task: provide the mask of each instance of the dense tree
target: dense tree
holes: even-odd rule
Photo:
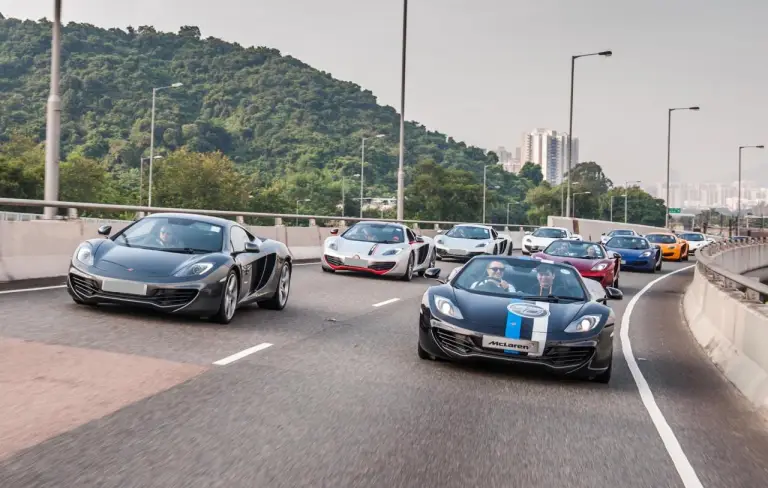
[[[629,187],[627,195],[626,207],[627,211],[627,222],[653,226],[665,226],[665,206],[663,200],[655,198],[640,188],[636,187]],[[625,188],[617,187],[600,196],[601,213],[599,217],[603,220],[611,220],[611,197],[613,197],[613,221],[624,222],[625,198]]]
[[[537,165],[531,162],[526,162],[522,167],[520,171],[520,176],[527,179],[532,182],[534,186],[538,186],[543,180],[543,175],[542,170],[540,165]]]

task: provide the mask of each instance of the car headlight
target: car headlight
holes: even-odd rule
[[[81,262],[86,265],[93,266],[94,261],[93,252],[92,248],[90,244],[82,244],[76,251],[75,256],[76,260]]]
[[[599,324],[601,319],[601,315],[585,315],[575,320],[570,324],[566,327],[565,332],[574,333],[578,333],[587,332],[596,328]]]
[[[209,262],[200,262],[192,265],[182,270],[175,274],[175,276],[196,276],[205,274],[213,268],[214,264]]]
[[[601,271],[607,268],[609,264],[605,263],[599,263],[592,267],[592,271]]]
[[[443,245],[443,241],[442,239],[438,239],[434,242],[439,245]]]
[[[486,244],[484,243],[482,243],[475,246],[477,248],[482,248],[486,246]]]
[[[463,319],[463,317],[457,306],[450,300],[444,297],[439,297],[435,297],[435,305],[438,311],[442,314],[446,316],[458,319]]]
[[[335,251],[338,250],[337,242],[333,241],[328,244],[328,248]]]
[[[391,256],[400,254],[403,250],[402,248],[397,248],[393,249],[390,249],[382,253],[383,256]]]
[[[652,254],[652,252],[650,251],[645,251],[639,256],[642,257],[650,257]]]

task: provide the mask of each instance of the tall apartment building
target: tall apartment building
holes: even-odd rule
[[[529,161],[541,166],[544,179],[552,184],[558,184],[562,182],[562,167],[567,171],[568,144],[568,133],[559,133],[553,130],[545,129],[537,129],[531,132],[523,134],[520,163],[524,164]],[[572,165],[578,164],[578,138],[574,138],[571,156]]]

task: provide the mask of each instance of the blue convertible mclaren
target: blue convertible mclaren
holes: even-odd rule
[[[646,238],[637,236],[615,236],[608,240],[605,245],[605,249],[618,253],[621,257],[621,268],[627,270],[632,270],[647,271],[653,273],[662,269],[662,261],[661,249],[657,246],[649,242]]]
[[[607,383],[611,378],[615,315],[606,300],[623,298],[621,291],[581,277],[578,271],[570,265],[504,256],[474,257],[441,285],[430,287],[423,296],[420,309],[418,354],[421,359],[442,359],[454,361],[481,360],[537,366],[556,373]],[[440,268],[431,268],[424,275],[431,278],[439,277]]]

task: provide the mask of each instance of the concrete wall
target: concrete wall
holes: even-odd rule
[[[619,222],[614,222],[585,219],[578,219],[553,216],[549,216],[547,226],[562,227],[567,229],[582,236],[584,240],[593,241],[599,241],[601,235],[615,229],[630,229],[634,230],[640,234],[646,234],[654,232],[668,232],[666,228],[648,226],[636,224],[626,224]]]
[[[730,381],[759,409],[768,416],[768,306],[757,302],[745,300],[743,292],[724,288],[719,283],[710,281],[698,265],[693,279],[684,296],[683,307],[687,322],[694,336],[711,359]],[[733,271],[753,265],[760,255],[768,259],[768,244],[732,248],[713,256],[714,260],[734,264]]]

